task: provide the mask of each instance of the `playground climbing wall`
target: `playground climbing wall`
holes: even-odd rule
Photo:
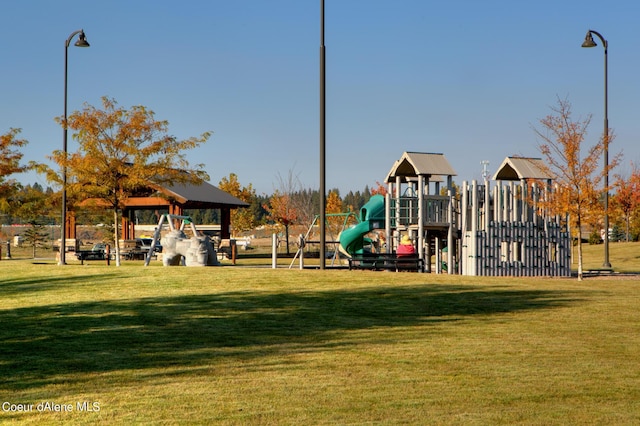
[[[569,247],[571,242],[568,232],[564,231],[561,227],[553,223],[549,223],[546,229],[541,229],[532,222],[491,222],[488,229],[476,231],[474,244],[476,248],[475,257],[468,253],[475,265],[468,265],[475,267],[476,275],[505,276],[570,276],[570,266],[571,260]],[[466,235],[465,238],[474,238],[474,235]]]
[[[548,192],[524,181],[519,184],[511,182],[505,185],[500,182],[491,190],[488,180],[484,185],[478,185],[474,180],[470,186],[465,182],[462,189],[462,214],[463,230],[461,251],[462,273],[466,275],[495,276],[569,276],[571,272],[571,237],[566,225],[566,218],[550,215],[538,206],[540,198],[551,196]]]

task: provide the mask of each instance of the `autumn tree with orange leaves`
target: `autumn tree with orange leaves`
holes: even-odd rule
[[[616,179],[614,185],[617,191],[611,200],[611,207],[621,215],[625,223],[626,233],[626,241],[630,241],[630,225],[632,217],[637,212],[640,207],[640,170],[634,165],[632,165],[632,171],[630,176],[626,178],[619,174],[615,176]]]
[[[129,109],[121,108],[114,99],[102,97],[102,109],[86,104],[82,110],[72,113],[65,124],[63,117],[56,120],[76,132],[72,135],[79,145],[78,151],[67,155],[55,150],[51,158],[59,165],[67,169],[67,191],[71,199],[94,199],[113,211],[116,265],[120,267],[120,257],[118,227],[121,212],[127,199],[141,189],[151,183],[160,185],[170,183],[200,183],[209,176],[202,170],[203,165],[190,166],[183,151],[197,147],[211,137],[208,131],[200,136],[182,140],[168,134],[168,122],[155,119],[154,112],[143,106],[134,106]],[[49,169],[48,179],[60,183],[60,176]]]
[[[546,160],[547,170],[554,180],[553,195],[542,203],[551,213],[560,215],[569,214],[570,226],[578,237],[578,279],[582,280],[583,269],[581,229],[583,224],[592,221],[594,217],[602,215],[603,210],[600,201],[604,188],[600,187],[605,171],[599,166],[606,143],[610,144],[613,138],[609,133],[606,141],[602,138],[585,152],[582,148],[591,116],[581,121],[573,121],[571,115],[571,104],[566,100],[558,99],[558,105],[551,108],[554,113],[540,120],[543,129],[533,129],[541,140],[538,148]],[[617,155],[609,163],[609,170],[616,166],[621,156]]]
[[[253,202],[256,197],[255,190],[251,183],[247,186],[241,185],[236,173],[230,173],[228,177],[223,177],[220,181],[218,187],[229,194],[249,204]],[[256,226],[256,221],[255,212],[249,208],[232,209],[230,216],[232,227],[232,232],[234,235],[239,232],[251,230]]]
[[[334,215],[344,212],[341,198],[337,190],[330,190],[326,199],[325,213],[330,216],[326,218],[328,227],[332,238],[337,239],[337,236],[344,225],[344,217]]]
[[[286,252],[288,256],[290,254],[289,247],[289,226],[297,222],[298,216],[298,212],[291,201],[290,195],[276,190],[275,191],[270,198],[268,204],[263,205],[263,208],[268,212],[268,220],[284,227],[285,240],[286,244]]]
[[[387,196],[387,188],[385,185],[378,181],[376,181],[376,187],[371,189],[371,195],[374,195],[379,194],[383,196]]]
[[[18,149],[28,143],[26,140],[17,138],[21,130],[12,127],[8,132],[0,136],[0,211],[7,211],[10,206],[10,198],[19,188],[19,184],[14,180],[9,178],[10,175],[27,171],[32,166],[19,164],[24,154]]]

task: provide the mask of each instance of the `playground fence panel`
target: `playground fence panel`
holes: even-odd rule
[[[546,230],[538,228],[531,222],[495,222],[491,221],[489,226],[489,230],[476,232],[476,244],[477,248],[476,261],[477,275],[486,276],[570,276],[570,247],[571,241],[569,233],[553,222],[549,222]]]
[[[470,185],[463,185],[462,205],[459,209],[464,213],[462,227],[464,238],[462,249],[465,268],[462,273],[470,275],[499,276],[571,276],[571,237],[565,225],[561,225],[559,217],[550,215],[537,206],[537,200],[550,195],[535,186],[520,186],[511,182],[490,189],[489,185],[477,185],[475,181]]]

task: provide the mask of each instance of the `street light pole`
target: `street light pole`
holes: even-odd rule
[[[88,47],[90,46],[85,37],[83,30],[77,30],[71,34],[65,42],[64,78],[64,108],[63,131],[63,152],[64,156],[63,173],[62,198],[62,210],[61,233],[60,256],[59,265],[66,265],[66,242],[67,198],[66,194],[67,184],[67,168],[66,164],[67,156],[67,84],[68,52],[68,48],[73,37],[79,34],[78,40],[76,41],[75,46],[80,47]]]
[[[325,252],[326,230],[326,195],[325,180],[326,164],[325,129],[326,125],[325,116],[325,56],[324,33],[324,0],[321,0],[321,9],[320,13],[321,17],[320,52],[320,195],[320,250],[319,255],[320,265],[320,269],[325,269]]]
[[[604,260],[603,267],[608,268],[612,266],[609,260],[609,216],[608,212],[609,196],[609,162],[608,158],[609,140],[608,107],[608,43],[601,34],[593,30],[588,30],[583,43],[582,47],[588,48],[597,46],[592,36],[593,33],[601,40],[604,50],[604,130],[603,134],[604,152],[604,185],[605,189],[604,204],[604,226],[605,230],[604,243]]]

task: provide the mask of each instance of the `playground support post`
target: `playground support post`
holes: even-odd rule
[[[385,252],[389,255],[392,251],[392,244],[391,221],[391,197],[393,187],[391,182],[388,182],[387,193],[385,196],[385,237],[386,245]]]
[[[425,223],[424,219],[425,203],[424,195],[425,191],[425,176],[421,174],[418,177],[418,257],[424,260],[425,232]],[[422,270],[419,272],[423,272]]]
[[[456,274],[456,263],[453,259],[458,260],[455,256],[456,251],[454,248],[453,227],[454,221],[454,208],[453,203],[454,198],[452,195],[452,191],[448,189],[447,194],[449,197],[447,216],[448,223],[449,223],[447,235],[447,274]],[[450,184],[448,188],[451,188]]]
[[[276,269],[277,267],[277,247],[278,243],[277,234],[275,233],[273,234],[272,235],[272,269]]]
[[[301,234],[299,237],[300,256],[299,257],[299,269],[302,270],[304,269],[304,255],[305,239],[304,235]]]

